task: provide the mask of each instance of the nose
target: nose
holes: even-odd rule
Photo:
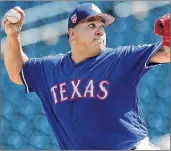
[[[103,27],[102,27],[98,28],[98,29],[95,34],[98,36],[103,36],[104,35],[104,31]]]

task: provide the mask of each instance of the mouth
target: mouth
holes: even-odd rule
[[[101,44],[101,43],[104,44],[104,40],[102,39],[94,39],[94,41],[96,41]]]
[[[101,38],[96,38],[93,40],[104,40]]]
[[[99,38],[95,38],[94,41],[105,41],[103,39]]]

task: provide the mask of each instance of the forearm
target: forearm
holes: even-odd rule
[[[19,35],[18,38],[10,36],[7,36],[5,49],[4,58],[7,71],[9,76],[12,81],[18,84],[22,84],[22,82],[20,78],[20,72],[25,61],[29,59],[28,58],[24,53],[21,46],[21,41]]]
[[[160,49],[150,60],[151,63],[167,63],[171,61],[170,56],[171,58],[170,54],[170,50],[171,52],[170,47],[164,46],[163,45]]]

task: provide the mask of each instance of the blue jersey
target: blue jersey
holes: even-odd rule
[[[102,149],[106,150],[110,149],[117,150],[129,149],[133,145],[147,136],[147,130],[143,120],[142,119],[140,110],[138,104],[137,87],[141,78],[148,70],[157,65],[158,64],[153,65],[149,63],[150,58],[160,49],[161,44],[150,45],[128,46],[114,48],[105,48],[101,53],[94,57],[92,57],[78,63],[72,61],[70,52],[64,55],[49,56],[41,58],[34,58],[30,59],[25,63],[21,72],[21,78],[25,86],[26,93],[35,92],[41,100],[46,116],[60,146],[60,149],[70,150],[75,149],[93,149]]]

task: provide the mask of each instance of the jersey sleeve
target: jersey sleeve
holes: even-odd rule
[[[151,57],[155,55],[160,49],[162,46],[162,44],[161,43],[157,43],[155,44],[143,45],[133,46],[129,46],[121,47],[120,52],[120,56],[123,60],[123,66],[125,73],[129,79],[130,81],[134,81],[134,83],[138,83],[144,74],[151,69],[162,64],[158,63],[150,63],[150,61]]]
[[[158,65],[161,65],[158,63],[154,64],[150,62],[151,57],[155,55],[160,49],[162,46],[161,42],[156,44],[142,45],[134,46],[130,46],[125,48],[124,55],[125,65],[126,69],[128,69],[129,71],[129,69],[133,71],[134,70],[148,71],[150,69]]]
[[[21,71],[20,74],[21,79],[25,87],[25,91],[26,93],[35,92],[40,88],[38,87],[41,87],[44,82],[43,79],[44,74],[43,76],[42,71],[43,73],[42,66],[43,58],[32,58],[30,59],[26,62],[25,62]]]
[[[60,61],[63,56],[61,55],[50,56],[52,55],[48,56],[47,56],[39,58],[31,58],[24,64],[22,69],[20,73],[20,76],[23,83],[25,87],[25,92],[27,93],[34,92],[38,93],[46,90],[50,80],[51,79],[47,80],[48,78],[53,76],[53,72],[57,72],[54,74],[58,74]],[[55,69],[57,70],[52,70]]]

